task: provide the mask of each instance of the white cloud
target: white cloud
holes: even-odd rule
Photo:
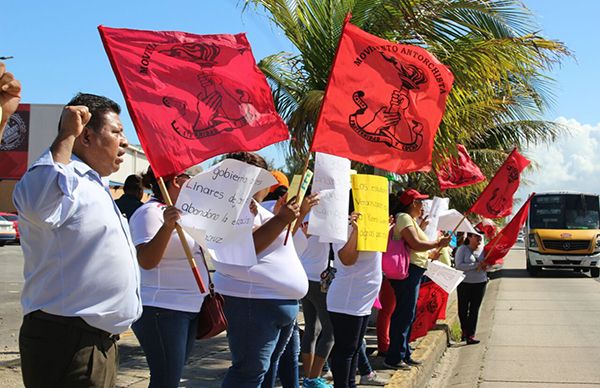
[[[524,198],[531,192],[558,191],[577,191],[593,193],[600,193],[600,123],[595,125],[581,124],[577,120],[560,117],[554,121],[569,126],[570,134],[560,136],[553,144],[536,146],[523,150],[526,156],[537,162],[538,170],[526,174],[524,178],[532,183],[530,185],[523,185],[519,190],[519,197]]]

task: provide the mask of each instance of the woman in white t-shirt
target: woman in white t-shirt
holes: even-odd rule
[[[222,386],[241,388],[274,387],[276,373],[269,373],[269,381],[264,380],[268,370],[275,371],[279,359],[291,335],[299,308],[298,301],[306,294],[308,287],[308,280],[297,255],[291,235],[284,246],[287,225],[302,215],[294,197],[282,206],[275,215],[257,203],[252,236],[258,264],[246,266],[228,264],[218,261],[230,253],[230,248],[224,247],[214,251],[215,258],[214,263],[215,269],[214,282],[216,291],[224,296],[224,312],[228,322],[228,338],[232,359],[232,364],[224,378]],[[267,165],[263,158],[253,153],[242,152],[227,155],[228,158],[236,159],[263,169],[267,169]],[[254,195],[255,202],[261,202],[269,192],[265,188]],[[316,197],[310,197],[306,212],[317,203]]]
[[[336,255],[336,275],[327,293],[327,308],[333,328],[334,336],[334,344],[331,354],[331,364],[335,388],[356,387],[355,377],[357,369],[358,355],[366,329],[371,310],[380,288],[382,279],[381,258],[381,252],[357,251],[358,226],[356,222],[360,214],[353,211],[350,216],[351,230],[346,244],[332,244]]]
[[[178,387],[183,367],[192,350],[198,325],[198,316],[204,297],[200,292],[188,262],[180,240],[175,230],[175,224],[179,217],[179,211],[173,206],[165,205],[155,177],[151,169],[143,177],[143,182],[146,187],[152,187],[154,197],[136,210],[129,221],[133,242],[137,249],[137,256],[141,269],[141,295],[143,307],[143,313],[140,319],[133,324],[132,328],[145,354],[150,370],[150,387]],[[182,186],[190,177],[183,173],[165,181],[171,201],[175,202]],[[202,261],[202,253],[192,238],[186,235],[187,244],[194,249],[196,259]],[[205,284],[209,284],[205,266],[200,264],[199,269]]]

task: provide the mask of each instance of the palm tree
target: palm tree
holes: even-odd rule
[[[346,13],[353,12],[352,23],[370,33],[398,43],[417,45],[427,49],[452,70],[455,78],[453,89],[448,98],[446,111],[435,141],[434,167],[456,152],[456,143],[463,143],[488,177],[494,173],[513,147],[553,141],[564,128],[556,123],[542,120],[543,114],[553,101],[552,80],[544,74],[571,52],[561,43],[540,36],[529,12],[519,0],[309,0],[308,0],[246,0],[246,6],[264,7],[274,24],[282,30],[296,48],[298,53],[277,53],[263,59],[259,65],[271,84],[278,111],[288,124],[291,134],[287,158],[293,166],[301,166],[309,148],[332,62]],[[403,186],[410,186],[439,195],[435,174],[413,173],[397,177]],[[486,184],[481,184],[453,190],[449,194],[458,210],[472,202]]]

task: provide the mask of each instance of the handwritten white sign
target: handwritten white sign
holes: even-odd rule
[[[427,216],[428,224],[424,231],[430,241],[435,241],[438,237],[438,223],[439,217],[441,213],[448,210],[449,206],[449,198],[432,197],[434,198],[430,200],[423,201],[423,217]]]
[[[199,245],[214,249],[219,248],[225,245],[240,245],[245,254],[232,258],[236,262],[230,264],[247,265],[253,264],[240,264],[239,261],[256,263],[252,241],[252,231],[254,216],[248,209],[250,197],[258,191],[276,183],[275,178],[267,171],[240,161],[231,159],[227,159],[188,180],[182,188],[177,200],[176,207],[182,211],[182,217],[180,223],[193,237],[201,239],[204,231],[205,242],[198,240]],[[219,257],[214,258],[221,261]]]
[[[312,191],[319,193],[319,204],[312,208],[308,226],[308,234],[319,236],[319,241],[327,243],[331,242],[335,243],[346,242],[348,234],[348,220],[347,222],[349,203],[350,177],[350,160],[327,154],[316,153],[315,160],[315,170]]]
[[[463,272],[450,267],[436,260],[437,261],[431,261],[428,265],[428,267],[424,275],[430,278],[443,289],[447,292],[450,293],[455,290],[458,285],[464,280],[465,276]]]

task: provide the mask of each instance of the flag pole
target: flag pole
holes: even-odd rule
[[[317,127],[322,115],[323,111],[323,103],[327,95],[327,92],[331,83],[331,79],[333,71],[339,51],[340,44],[343,37],[345,29],[347,25],[350,21],[352,17],[351,12],[348,12],[345,17],[339,39],[337,48],[333,58],[329,75],[319,113],[315,126],[311,143],[311,147],[309,148],[307,158],[306,158],[300,183],[298,191],[295,196],[298,196],[305,178],[308,167],[311,154],[312,145],[314,142],[314,138]],[[285,246],[288,240],[291,228],[292,223],[289,223],[284,243]]]
[[[497,244],[500,239],[499,237],[500,233],[499,231],[494,237],[495,240],[489,251],[485,254],[484,259],[482,263],[486,262],[489,256]],[[535,192],[534,192],[529,195],[529,196],[526,201],[525,201],[521,207],[521,208],[527,204],[535,194]],[[515,215],[519,213],[521,209],[519,209]]]
[[[192,271],[197,284],[199,288],[201,293],[205,293],[207,289],[201,277],[190,247],[189,246],[184,232],[181,226],[177,222],[175,227],[181,243],[186,255],[187,259]],[[167,205],[173,206],[172,201],[168,193],[166,186],[162,177],[158,177],[157,180],[163,197]]]
[[[298,191],[293,195],[297,198],[300,193],[302,189],[303,183],[306,176],[311,155],[311,152],[309,151],[305,160],[305,161],[301,178],[300,183],[298,187]],[[292,223],[289,223],[287,229],[286,235],[284,241],[284,245],[286,245],[290,234],[291,230]],[[302,205],[300,202],[300,206]]]

